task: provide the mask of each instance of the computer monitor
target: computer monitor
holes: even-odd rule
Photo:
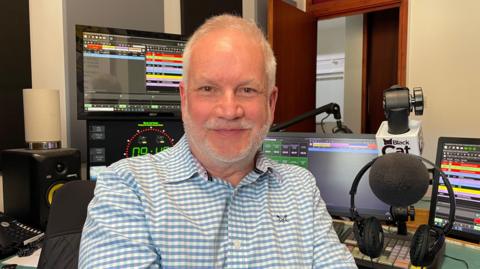
[[[308,169],[315,177],[322,199],[326,202],[327,209],[332,216],[339,217],[350,217],[350,197],[349,193],[353,180],[361,168],[370,161],[379,155],[374,135],[364,134],[329,134],[276,132],[269,133],[263,143],[262,149],[264,153],[272,159],[282,163],[296,164]],[[367,171],[361,181],[354,201],[361,216],[374,216],[383,220],[391,220],[390,206],[379,200],[370,189]]]
[[[126,158],[149,154],[154,154],[164,150],[174,145],[181,138],[184,133],[183,124],[181,120],[177,119],[151,120],[87,120],[87,177],[91,180],[96,180],[100,172],[104,171],[107,166],[121,159]]]
[[[182,78],[183,63],[182,56],[186,40],[179,35],[112,28],[76,25],[77,93],[77,110],[79,119],[117,118],[120,114],[123,117],[138,117],[179,116],[180,110],[179,84]]]
[[[480,242],[480,138],[440,137],[438,141],[436,161],[436,165],[446,174],[454,190],[456,203],[456,212],[454,224],[449,236],[456,237],[475,242]],[[448,193],[442,179],[435,172],[435,178],[432,190],[432,197],[429,221],[430,225],[444,226],[448,219],[449,211]]]

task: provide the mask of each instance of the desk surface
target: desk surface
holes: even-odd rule
[[[470,268],[480,268],[480,246],[476,245],[462,243],[454,240],[447,239],[446,250],[445,255],[459,259],[465,260],[468,264]],[[442,267],[446,269],[449,268],[467,268],[462,262],[446,257],[445,258]]]

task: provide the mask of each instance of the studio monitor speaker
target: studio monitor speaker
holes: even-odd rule
[[[48,217],[49,208],[55,191],[68,181],[80,179],[80,153],[78,149],[63,148],[59,149],[40,150],[18,149],[2,150],[2,170],[3,176],[4,210],[5,214],[15,218],[24,223],[41,229],[45,229]]]

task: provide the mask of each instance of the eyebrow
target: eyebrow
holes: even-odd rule
[[[247,85],[251,85],[257,88],[261,88],[262,83],[258,83],[252,78],[253,79],[248,79],[241,81],[240,82],[236,84],[236,87],[246,86]],[[200,84],[207,84],[215,86],[218,86],[218,83],[213,80],[200,75],[197,81],[200,81]]]
[[[251,84],[254,84],[254,86],[260,86],[256,84],[259,84],[255,82],[254,83],[254,79],[248,79],[250,80],[246,80],[239,83],[238,86],[243,86]]]

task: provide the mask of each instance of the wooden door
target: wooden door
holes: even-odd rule
[[[277,60],[277,69],[276,84],[279,89],[279,93],[276,107],[274,123],[283,123],[315,108],[315,84],[316,62],[316,18],[280,0],[269,0],[268,13],[268,38]],[[315,131],[315,118],[311,117],[299,123],[288,128],[287,131],[298,131],[311,132]]]
[[[367,13],[364,17],[364,45],[365,43],[364,58],[367,64],[364,68],[364,83],[363,106],[362,115],[364,119],[362,122],[362,133],[376,133],[382,121],[386,120],[384,115],[383,102],[383,92],[391,86],[399,83],[398,73],[399,35],[399,8],[393,8],[385,10]]]

